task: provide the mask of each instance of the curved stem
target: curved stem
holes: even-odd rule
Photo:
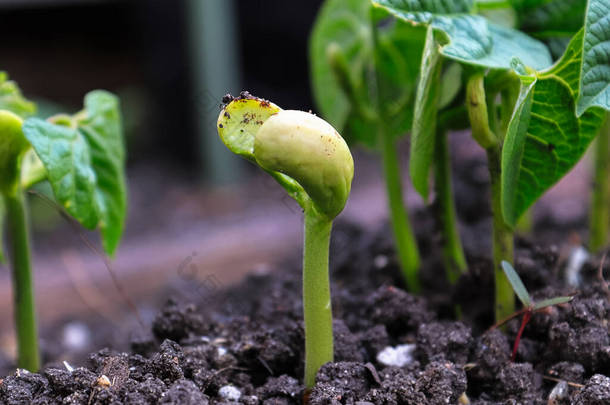
[[[438,202],[438,216],[441,222],[443,241],[443,260],[448,279],[452,285],[456,282],[460,275],[467,271],[467,265],[458,229],[457,224],[457,219],[453,197],[449,150],[446,130],[439,128],[437,130],[435,144],[435,184]]]
[[[40,365],[37,328],[35,312],[30,251],[29,227],[24,196],[20,188],[15,194],[9,193],[4,195],[8,221],[8,230],[12,248],[11,255],[15,321],[17,334],[18,366],[33,372],[38,371]]]
[[[399,260],[409,291],[415,293],[419,292],[421,288],[419,278],[420,255],[417,244],[405,207],[403,199],[400,171],[398,160],[398,152],[393,138],[380,125],[380,139],[382,147],[382,157],[384,174],[386,185],[390,214],[390,218],[394,236],[395,246]]]
[[[591,199],[591,211],[589,225],[589,247],[591,251],[596,252],[605,247],[608,241],[608,229],[610,217],[610,190],[609,186],[610,174],[609,170],[610,166],[610,151],[609,147],[610,139],[610,113],[608,113],[605,122],[600,131],[594,147],[595,154],[594,169],[594,178]]]
[[[466,101],[473,137],[486,151],[490,176],[491,190],[491,202],[493,221],[492,225],[493,263],[493,268],[495,279],[495,313],[496,319],[502,319],[513,313],[515,308],[514,295],[512,287],[501,269],[501,264],[503,260],[513,264],[513,253],[514,247],[513,232],[506,224],[503,218],[502,211],[501,178],[501,153],[503,134],[494,134],[489,125],[483,71],[474,71],[468,80]]]
[[[317,213],[313,208],[305,209],[304,255],[303,266],[303,299],[305,330],[305,385],[309,388],[313,387],[318,370],[325,363],[333,361],[333,340],[331,303],[328,265],[329,259],[329,247],[332,222]]]

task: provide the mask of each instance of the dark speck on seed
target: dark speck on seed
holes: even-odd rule
[[[226,111],[225,110],[224,115],[225,117],[229,119],[231,118],[229,113]]]
[[[223,124],[219,124],[219,126],[218,124],[219,128],[223,128]]]
[[[231,94],[227,93],[222,98],[222,104],[223,106],[229,104],[232,100],[233,102],[234,98]]]

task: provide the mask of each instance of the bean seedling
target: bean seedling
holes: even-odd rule
[[[330,238],[333,219],[342,211],[349,195],[354,171],[352,156],[346,143],[336,130],[328,123],[312,114],[300,111],[283,110],[274,104],[243,92],[237,99],[228,95],[222,100],[225,104],[218,118],[218,132],[225,145],[233,152],[256,164],[273,177],[303,209],[305,221],[303,259],[303,299],[305,330],[305,385],[312,388],[318,370],[322,365],[333,360],[333,340],[331,302],[328,267]]]
[[[372,0],[374,6],[386,10],[397,19],[427,29],[424,56],[437,54],[463,66],[465,89],[460,92],[474,139],[486,152],[491,185],[493,268],[495,275],[495,304],[496,320],[514,313],[514,294],[501,269],[501,262],[513,260],[513,230],[518,220],[541,195],[563,177],[582,157],[587,147],[598,133],[606,110],[610,109],[610,31],[606,17],[610,9],[610,4],[604,0],[591,0],[577,4],[580,12],[559,8],[547,19],[536,18],[543,12],[548,12],[546,4],[526,4],[522,2],[460,0],[455,2],[383,0]],[[410,157],[420,162],[411,163],[411,167],[429,168],[434,157],[434,131],[422,131],[419,142],[426,147]],[[423,91],[415,102],[424,104],[420,115],[416,114],[414,120],[436,116],[428,110],[436,108],[434,91]],[[495,23],[490,14],[501,9],[515,13],[520,30]],[[434,74],[437,64],[421,62],[420,81]],[[427,184],[428,169],[411,173],[414,183]],[[548,45],[522,31],[545,40],[561,58],[553,64]],[[565,28],[564,43],[553,37],[558,27]],[[482,11],[490,18],[475,14]]]
[[[572,300],[574,296],[561,296],[545,299],[538,302],[534,302],[518,274],[510,263],[503,261],[501,265],[505,275],[517,296],[523,305],[523,308],[497,323],[494,327],[498,327],[504,324],[510,320],[518,316],[523,315],[520,327],[514,342],[511,360],[514,361],[516,357],[520,341],[526,326],[534,313],[542,311],[546,308],[556,305],[564,304]]]
[[[422,31],[408,24],[400,23],[380,27],[385,13],[372,7],[369,0],[328,0],[321,9],[312,32],[310,42],[310,56],[313,90],[316,102],[323,115],[353,143],[358,143],[377,150],[381,158],[390,218],[398,260],[408,289],[414,293],[420,290],[419,270],[420,264],[420,254],[403,198],[403,189],[398,152],[396,145],[399,137],[405,134],[411,126],[414,89],[422,51]]]
[[[112,255],[116,249],[122,234],[126,208],[126,190],[124,174],[124,151],[118,98],[108,92],[97,90],[86,94],[84,110],[74,115],[63,114],[44,120],[33,117],[35,105],[24,98],[16,84],[8,79],[6,73],[0,72],[0,192],[3,202],[0,206],[0,226],[6,215],[11,251],[10,258],[12,270],[15,319],[17,335],[18,366],[36,372],[40,365],[32,276],[28,215],[25,194],[27,189],[44,180],[48,180],[56,200],[70,215],[88,229],[100,229],[105,252]],[[2,259],[2,244],[0,244],[0,259]]]

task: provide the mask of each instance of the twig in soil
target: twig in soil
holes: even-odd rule
[[[144,323],[136,306],[124,289],[117,277],[107,256],[101,253],[87,237],[82,231],[79,224],[59,205],[45,195],[35,190],[28,190],[28,192],[40,198],[44,202],[52,208],[54,208],[61,216],[73,229],[79,236],[85,245],[97,256],[102,260],[110,276],[115,287],[135,316],[140,326],[145,327]]]
[[[556,382],[560,382],[564,381],[565,382],[570,386],[577,388],[583,388],[586,386],[585,385],[573,382],[567,381],[562,379],[549,376],[543,375],[543,379],[544,379]]]

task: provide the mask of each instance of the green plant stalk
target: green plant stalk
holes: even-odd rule
[[[333,360],[333,343],[332,320],[329,274],[329,249],[332,221],[317,213],[314,208],[306,208],[304,212],[305,220],[304,243],[303,278],[303,296],[305,331],[305,385],[309,388],[314,386],[317,372],[321,366]]]
[[[502,319],[513,313],[515,307],[514,294],[511,286],[504,274],[501,265],[501,261],[513,262],[514,241],[512,229],[504,222],[502,211],[501,178],[501,147],[503,139],[498,137],[489,127],[489,117],[487,107],[487,102],[484,85],[484,75],[482,71],[474,71],[468,80],[466,92],[468,114],[472,129],[472,137],[486,150],[490,175],[491,191],[491,204],[493,220],[492,225],[492,246],[493,268],[495,280],[495,312],[496,320]]]
[[[514,237],[512,229],[505,223],[502,213],[501,182],[501,151],[499,147],[494,147],[487,150],[491,187],[492,213],[493,217],[492,228],[493,237],[492,242],[492,248],[495,283],[495,320],[503,319],[511,314],[515,311],[515,304],[514,293],[511,285],[504,273],[501,267],[502,260],[512,262],[514,254]]]
[[[409,291],[417,294],[421,288],[419,277],[420,256],[416,240],[404,205],[402,190],[401,173],[398,161],[398,151],[394,140],[380,124],[380,137],[382,149],[382,162],[386,186],[387,195],[390,213],[390,220],[393,230],[395,245],[400,265]]]
[[[444,265],[448,279],[452,285],[456,282],[460,275],[467,271],[467,265],[457,225],[457,217],[453,197],[450,161],[447,133],[443,128],[437,128],[435,144],[435,185],[437,196],[437,208],[442,227],[443,243],[442,247]]]
[[[36,319],[30,251],[29,227],[25,199],[22,191],[19,187],[14,193],[5,193],[4,197],[8,220],[8,229],[12,247],[11,258],[13,274],[14,309],[17,337],[17,361],[18,367],[34,372],[38,371],[40,366],[37,326]]]
[[[594,178],[591,199],[591,211],[589,227],[590,238],[589,239],[589,247],[591,251],[597,252],[606,246],[608,241],[608,229],[610,218],[610,170],[610,144],[610,113],[607,113],[605,123],[601,128],[596,140],[594,148]]]

